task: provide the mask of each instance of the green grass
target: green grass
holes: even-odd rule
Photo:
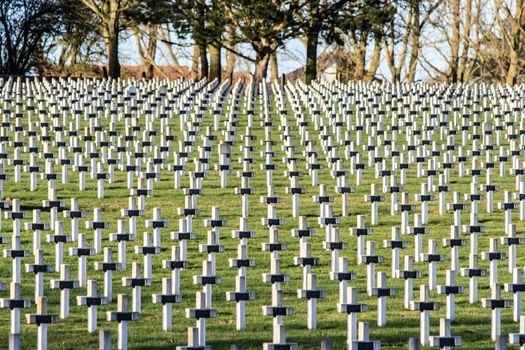
[[[198,244],[206,241],[207,229],[203,227],[203,219],[211,217],[211,207],[218,206],[228,226],[220,229],[221,243],[225,245],[225,252],[217,255],[217,273],[223,282],[213,287],[213,306],[218,312],[218,317],[207,321],[207,343],[215,349],[228,349],[231,344],[240,344],[243,349],[259,349],[272,338],[272,319],[262,316],[261,306],[271,304],[271,285],[262,283],[262,273],[270,271],[270,253],[261,251],[261,244],[268,241],[268,229],[261,225],[260,218],[267,215],[267,207],[259,202],[259,197],[266,195],[266,175],[258,166],[265,160],[258,154],[263,149],[259,142],[264,136],[259,114],[254,119],[253,134],[257,136],[253,156],[258,162],[253,168],[257,175],[250,181],[257,193],[250,197],[249,229],[256,231],[257,237],[249,241],[249,256],[256,260],[256,267],[248,270],[247,281],[248,290],[256,292],[256,300],[246,304],[246,332],[235,331],[235,304],[225,301],[225,291],[234,291],[236,270],[228,267],[228,258],[236,257],[237,239],[232,239],[230,232],[239,228],[241,197],[234,195],[233,188],[239,186],[241,181],[234,174],[243,167],[235,160],[242,156],[240,136],[246,128],[246,118],[241,114],[232,157],[234,169],[228,180],[228,189],[220,188],[218,172],[211,167],[203,184],[204,194],[197,199],[202,214],[193,220],[197,240],[188,243],[188,255],[192,268],[181,273],[183,302],[173,306],[173,332],[163,332],[161,326],[161,305],[151,303],[151,294],[161,292],[161,278],[170,276],[171,271],[161,269],[161,260],[170,258],[172,243],[168,233],[179,229],[176,208],[185,206],[182,191],[173,189],[173,173],[162,171],[161,180],[155,183],[153,196],[146,200],[146,219],[152,219],[152,207],[162,208],[162,218],[170,222],[170,228],[162,230],[162,253],[153,257],[154,279],[152,287],[143,288],[140,320],[129,324],[129,349],[171,349],[187,343],[187,327],[194,325],[194,320],[184,318],[184,308],[195,307],[195,293],[202,288],[192,283],[192,276],[202,273],[202,261],[207,256],[198,252]],[[284,319],[288,341],[299,342],[300,349],[318,349],[322,340],[332,340],[334,350],[346,348],[346,315],[337,313],[338,283],[329,279],[330,254],[321,247],[326,233],[317,226],[320,205],[312,202],[312,196],[318,195],[318,187],[311,187],[311,178],[305,170],[303,161],[297,165],[306,174],[299,182],[307,190],[300,200],[300,214],[307,216],[309,228],[316,228],[316,236],[311,238],[312,255],[321,258],[321,265],[312,269],[317,275],[319,288],[327,292],[326,299],[318,301],[318,329],[310,331],[306,326],[306,300],[297,299],[295,291],[301,287],[302,268],[293,265],[293,257],[299,255],[298,239],[291,237],[290,230],[298,227],[298,220],[291,216],[291,196],[284,193],[290,181],[282,175],[286,165],[280,161],[284,155],[280,147],[279,117],[275,116],[272,137],[276,142],[274,162],[280,166],[274,173],[275,193],[283,199],[277,206],[278,216],[285,219],[283,227],[279,227],[279,240],[288,244],[288,249],[281,253],[282,271],[291,275],[291,282],[282,284],[283,304],[294,308],[294,315]],[[388,285],[397,289],[397,296],[388,298],[388,324],[384,327],[377,327],[377,299],[366,295],[366,266],[356,264],[356,237],[349,235],[348,228],[356,226],[356,215],[365,215],[368,227],[370,220],[370,205],[362,200],[364,195],[369,193],[371,183],[381,184],[381,179],[374,178],[374,168],[364,170],[364,182],[350,197],[350,216],[341,218],[339,226],[341,240],[349,244],[348,249],[340,253],[349,259],[349,270],[357,272],[358,280],[349,283],[358,288],[358,300],[369,305],[369,311],[359,316],[359,320],[370,322],[371,339],[379,339],[383,349],[406,349],[409,336],[417,336],[419,331],[419,313],[403,309],[403,280],[388,278]],[[127,208],[129,192],[126,188],[126,174],[117,172],[115,183],[105,185],[105,199],[96,199],[96,182],[88,178],[86,191],[78,192],[78,175],[72,172],[68,184],[56,183],[59,199],[77,198],[81,210],[89,211],[86,220],[92,220],[94,208],[103,208],[103,220],[109,220],[112,226],[103,232],[103,245],[112,247],[116,258],[116,245],[108,240],[109,233],[116,232],[116,220],[120,219],[120,209]],[[457,277],[456,283],[466,286],[466,294],[456,297],[456,319],[452,325],[452,334],[462,336],[463,349],[493,349],[490,337],[490,310],[481,308],[481,302],[472,305],[468,303],[468,278]],[[49,327],[49,349],[97,349],[98,334],[87,333],[87,308],[76,306],[76,296],[86,294],[85,289],[78,289],[71,292],[71,317]],[[390,239],[392,226],[400,226],[400,215],[390,216],[390,198],[386,194],[386,201],[379,205],[380,221],[369,238],[376,242],[377,253],[385,257],[385,263],[375,269],[390,275],[390,250],[382,247],[382,240]],[[447,253],[446,261],[438,265],[438,284],[444,283],[446,270],[450,263],[449,249],[441,247],[442,238],[448,237],[453,214],[439,216],[436,199],[429,207],[429,234],[424,237],[425,250],[428,239],[438,239],[440,252]],[[38,191],[29,192],[29,174],[23,173],[22,182],[17,184],[11,180],[4,183],[5,196],[20,199],[22,206],[41,206],[41,201],[47,198],[46,184],[39,179]],[[479,235],[479,252],[487,251],[489,238],[503,236],[503,212],[498,210],[491,214],[485,213],[485,201],[479,203],[479,222],[487,228],[485,233]],[[134,254],[134,245],[142,245],[143,219],[138,221],[138,241],[128,243],[127,271],[113,273],[114,300],[119,292],[131,295],[131,289],[120,285],[121,277],[131,276],[131,262],[142,262],[142,256]],[[327,184],[328,194],[334,196],[334,216],[341,216],[341,196],[334,192],[335,182],[326,166],[319,174],[319,183]],[[413,195],[420,192],[420,184],[427,178],[417,178],[415,167],[409,169],[404,190],[409,193],[410,202],[420,208]],[[98,327],[112,330],[112,343],[116,346],[117,324],[105,321],[105,312],[117,309],[114,302],[99,308]],[[45,275],[46,291],[50,312],[59,313],[59,291],[49,289],[49,279],[59,277],[57,272]],[[445,297],[431,291],[431,300],[442,302],[441,310],[431,313],[431,336],[438,333],[439,319],[445,316]],[[502,201],[504,190],[514,190],[514,177],[508,175],[502,178],[495,171],[494,182],[502,187],[494,196],[494,203]],[[29,349],[36,347],[36,326],[22,324],[22,348]],[[0,310],[0,348],[7,348],[9,328],[9,310]],[[456,168],[451,171],[451,187],[462,194],[469,192],[470,177],[458,177]],[[94,271],[94,262],[103,260],[102,254],[88,258],[88,278],[97,280],[100,294],[103,286],[103,272]],[[502,311],[502,334],[518,331],[518,325],[512,322],[512,309]],[[23,298],[33,298],[34,275],[23,272]],[[415,268],[423,271],[423,278],[414,282],[414,298],[419,299],[418,284],[427,283],[427,264],[415,263]],[[1,281],[8,282],[11,275],[10,259],[2,259],[0,266]],[[54,246],[45,242],[45,231],[41,237],[47,263],[53,263]],[[487,277],[479,280],[479,298],[490,297]],[[499,264],[500,283],[512,281],[505,262]],[[468,246],[460,248],[460,267],[468,267]],[[32,232],[22,231],[22,247],[31,249]],[[65,254],[65,263],[70,264],[72,276],[77,275],[77,260]],[[84,229],[84,220],[80,220],[80,231],[88,234],[88,245],[93,246],[93,231]],[[2,235],[10,236],[11,221],[3,219]],[[413,238],[405,235],[410,245],[402,254],[414,255]],[[201,127],[201,135],[206,126],[214,125],[212,116],[207,114]],[[212,164],[218,161],[217,149],[218,141],[213,141]],[[524,266],[523,247],[518,247],[518,266]],[[515,210],[512,217],[521,235],[522,229]],[[288,118],[294,132],[299,131],[290,113]],[[175,115],[169,123],[178,131],[178,119]],[[297,156],[303,151],[297,132]],[[462,213],[462,224],[468,223],[468,210]],[[192,161],[195,151],[187,165],[187,170],[195,170]],[[488,269],[488,262],[479,260],[480,267]],[[59,215],[67,232],[70,224]],[[24,264],[33,262],[33,256],[23,259]],[[355,175],[348,178],[351,186],[355,185]],[[31,309],[23,310],[23,314],[36,311],[34,304]],[[312,137],[317,138],[318,133],[311,126]],[[443,143],[436,130],[434,140]],[[183,186],[188,186],[188,176],[182,179]],[[65,246],[65,251],[77,244],[73,242]],[[399,149],[404,143],[404,136],[399,138]],[[6,290],[0,293],[1,298],[9,296]],[[125,122],[119,121],[119,130],[123,130]],[[109,126],[109,119],[103,119],[104,127]],[[360,148],[365,162],[368,154]],[[8,165],[6,172],[12,174],[13,168]],[[315,150],[322,152],[319,140]],[[344,166],[348,171],[350,162],[345,160]],[[320,162],[327,164],[321,152]],[[43,213],[43,220],[48,220],[48,213]],[[511,294],[503,293],[505,298],[511,299]],[[446,200],[451,201],[452,196],[449,192]],[[215,132],[219,141],[223,135]],[[10,145],[6,150],[12,154]]]

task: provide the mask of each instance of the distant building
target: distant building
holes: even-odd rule
[[[363,74],[366,72],[358,72],[355,61],[355,53],[338,48],[321,53],[317,59],[317,78],[329,82],[336,80],[344,82],[355,80],[363,79]],[[302,67],[286,75],[289,81],[294,81],[298,79],[304,79],[304,74],[305,68]]]

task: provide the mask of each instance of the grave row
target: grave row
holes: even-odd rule
[[[206,323],[222,312],[211,304],[225,298],[214,293],[225,267],[218,264],[219,254],[226,254],[224,237],[228,222],[221,215],[220,198],[210,207],[198,203],[203,196],[213,197],[214,189],[206,186],[213,176],[218,176],[218,187],[237,195],[239,228],[230,232],[238,253],[227,261],[230,268],[236,268],[235,289],[226,293],[225,300],[235,303],[235,328],[239,331],[251,330],[246,321],[246,304],[265,300],[249,289],[250,268],[261,265],[271,269],[262,274],[262,281],[269,284],[270,305],[262,305],[262,315],[272,317],[272,339],[262,345],[264,349],[296,349],[304,345],[287,339],[284,319],[295,311],[284,303],[285,285],[295,277],[282,271],[284,252],[292,247],[279,231],[286,223],[293,222],[292,234],[301,284],[295,295],[307,303],[306,329],[315,330],[324,316],[317,313],[318,301],[329,297],[319,280],[330,280],[339,285],[335,310],[348,316],[346,336],[348,349],[380,349],[380,340],[369,339],[369,322],[358,322],[359,314],[367,313],[371,300],[377,299],[377,327],[387,327],[387,304],[402,303],[402,308],[420,312],[419,344],[447,349],[461,345],[461,336],[451,336],[456,314],[456,296],[465,293],[465,286],[456,283],[457,276],[468,278],[468,303],[491,310],[491,341],[501,338],[502,309],[512,307],[512,320],[519,323],[519,332],[508,335],[511,344],[525,345],[525,318],[522,314],[523,268],[518,267],[522,242],[516,220],[525,221],[525,164],[522,159],[525,142],[522,89],[503,86],[393,85],[376,83],[260,85],[180,81],[28,80],[0,80],[0,182],[4,263],[12,263],[12,274],[0,287],[10,295],[0,299],[0,308],[10,309],[9,349],[21,349],[21,315],[36,303],[36,313],[26,312],[26,323],[37,325],[37,349],[47,349],[47,325],[57,323],[57,328],[70,321],[71,292],[76,288],[86,292],[76,297],[76,304],[87,308],[87,333],[98,330],[98,307],[110,307],[105,320],[118,323],[118,349],[128,349],[128,323],[141,319],[144,289],[162,309],[162,330],[173,331],[173,306],[183,301],[181,274],[192,273],[189,259],[202,258],[202,274],[192,274],[192,282],[199,286],[194,307],[184,309],[186,318],[195,319],[195,327],[188,328],[188,342],[176,349],[209,349]],[[148,207],[149,203],[167,193],[161,184],[170,181],[170,194],[185,199],[181,208]],[[269,263],[250,258],[249,241],[256,239],[256,229],[265,236],[260,248],[269,254]],[[117,190],[130,199],[117,216],[101,209]],[[431,335],[431,313],[440,309],[444,297],[445,315],[439,319],[439,334]],[[319,203],[315,226],[310,228],[304,202]],[[60,294],[58,315],[49,313],[47,296],[57,289]],[[27,274],[34,275],[34,296],[21,297]],[[111,349],[109,332],[101,330],[101,349]],[[201,224],[208,229],[206,233],[195,230],[195,218],[211,213]],[[479,282],[490,289],[491,297],[478,299]],[[32,196],[44,194],[29,220]],[[120,283],[130,294],[113,295],[114,283]],[[392,237],[380,234],[378,247],[375,229],[387,226]],[[131,275],[116,281],[113,275],[131,267]],[[347,216],[355,217],[356,228],[340,224]],[[96,203],[93,215],[84,209],[90,200]],[[73,183],[79,196],[64,196]],[[161,292],[148,291],[154,282],[161,282]],[[445,280],[439,281],[438,266],[446,268]],[[160,268],[172,271],[170,277],[158,277]],[[128,245],[139,240],[141,227],[148,229],[132,250]],[[103,288],[98,287],[96,270],[103,274]],[[405,281],[402,290],[391,286],[398,279]],[[449,226],[449,236],[432,235]],[[490,230],[481,224],[483,216],[489,217]],[[162,217],[177,216],[178,226]],[[312,254],[321,248],[327,253],[320,258]],[[323,242],[316,238],[315,232],[325,232]],[[488,268],[478,266],[479,257],[488,264]],[[508,260],[502,274],[500,260]],[[395,295],[403,294],[403,302],[396,301]],[[380,266],[389,262],[388,273]],[[414,289],[419,290],[419,300],[414,297]],[[196,252],[189,248],[197,240]],[[45,277],[54,272],[59,278]],[[251,198],[260,194],[258,203]]]

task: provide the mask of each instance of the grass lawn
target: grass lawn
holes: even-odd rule
[[[223,282],[213,287],[213,306],[218,312],[217,318],[207,321],[206,342],[215,349],[229,349],[230,344],[239,344],[244,349],[262,349],[262,343],[272,340],[272,319],[262,316],[262,305],[271,305],[271,286],[262,282],[262,274],[270,271],[270,253],[261,251],[261,244],[268,241],[268,228],[261,225],[261,218],[267,216],[267,208],[258,198],[266,195],[266,173],[258,167],[265,160],[258,153],[264,149],[260,142],[264,137],[261,114],[256,113],[251,133],[256,136],[253,169],[257,175],[250,181],[257,194],[250,197],[249,229],[256,231],[257,237],[249,240],[249,256],[256,261],[256,267],[248,269],[247,290],[256,292],[256,300],[246,303],[246,332],[235,331],[235,303],[225,301],[225,292],[234,290],[237,270],[228,267],[228,259],[236,257],[238,240],[231,238],[231,231],[238,229],[241,212],[241,197],[234,194],[234,187],[240,186],[241,180],[235,173],[243,167],[236,160],[243,155],[240,147],[247,123],[246,115],[242,111],[237,118],[238,125],[232,157],[233,170],[228,180],[228,188],[221,188],[219,174],[212,166],[218,161],[217,143],[224,138],[220,131],[212,133],[218,137],[212,144],[211,163],[207,178],[203,182],[203,194],[197,199],[201,214],[193,220],[197,240],[188,243],[188,258],[192,267],[181,272],[181,288],[183,302],[173,306],[173,332],[162,332],[162,305],[151,303],[151,294],[160,293],[162,277],[171,277],[171,271],[162,269],[162,260],[171,258],[171,246],[179,243],[171,240],[169,232],[178,230],[177,208],[185,206],[183,192],[173,188],[173,172],[163,170],[159,181],[154,184],[153,195],[145,201],[146,216],[138,220],[137,240],[127,245],[127,271],[113,273],[114,302],[98,309],[98,329],[111,329],[112,343],[116,346],[117,324],[106,321],[106,311],[116,310],[116,295],[123,292],[131,297],[131,288],[121,286],[121,278],[131,276],[131,262],[143,262],[142,256],[134,253],[134,245],[142,245],[142,232],[146,231],[143,220],[152,219],[153,207],[162,208],[162,218],[170,222],[169,228],[162,229],[162,252],[153,257],[154,285],[142,289],[142,311],[139,321],[129,323],[129,349],[170,349],[187,344],[187,327],[194,325],[194,320],[184,318],[184,308],[195,307],[195,294],[203,288],[193,284],[192,276],[202,274],[202,262],[207,255],[198,252],[198,244],[206,242],[208,229],[204,227],[203,220],[211,217],[211,207],[220,207],[221,218],[227,219],[227,226],[220,229],[221,242],[225,247],[224,253],[217,254],[217,274]],[[320,194],[318,187],[313,187],[303,159],[297,167],[306,174],[300,180],[300,186],[306,187],[306,194],[300,196],[300,214],[307,217],[309,228],[316,229],[316,235],[310,239],[313,256],[320,257],[321,265],[312,269],[317,275],[319,289],[326,290],[327,297],[317,303],[318,327],[315,331],[306,328],[307,300],[297,298],[297,289],[301,288],[302,268],[293,264],[293,257],[299,255],[299,239],[291,236],[291,230],[298,228],[298,219],[292,217],[292,197],[284,192],[291,181],[282,174],[287,169],[282,159],[280,117],[274,113],[272,133],[276,155],[273,162],[280,167],[274,172],[275,194],[283,199],[277,206],[277,215],[285,220],[279,231],[279,240],[288,244],[288,249],[280,254],[282,272],[290,274],[290,282],[282,283],[283,305],[293,307],[294,315],[284,318],[287,340],[299,343],[300,349],[319,349],[322,340],[332,340],[333,349],[346,349],[347,315],[337,313],[338,283],[329,279],[331,253],[322,249],[326,231],[318,226],[319,204],[312,201],[312,196]],[[391,250],[383,247],[382,240],[391,238],[391,228],[401,224],[401,215],[390,216],[390,195],[385,193],[385,201],[379,205],[379,225],[373,227],[373,234],[366,239],[376,241],[376,253],[386,260],[375,270],[388,272],[388,286],[397,289],[397,296],[388,298],[386,327],[377,327],[377,298],[366,295],[366,265],[356,265],[356,237],[349,234],[349,227],[356,227],[356,215],[365,215],[368,228],[370,224],[370,204],[363,201],[363,196],[370,193],[370,184],[375,183],[381,189],[381,179],[375,179],[374,167],[364,170],[362,186],[355,186],[355,175],[349,175],[349,184],[355,188],[355,193],[350,194],[350,216],[342,217],[339,225],[341,241],[348,243],[348,249],[340,252],[349,260],[349,270],[357,273],[358,279],[348,284],[358,288],[358,300],[369,305],[369,311],[359,315],[359,320],[370,322],[370,338],[381,340],[382,349],[407,349],[408,338],[419,335],[419,312],[406,310],[403,305],[403,280],[390,278]],[[87,191],[78,192],[78,175],[71,171],[69,183],[55,182],[59,199],[65,200],[68,207],[71,196],[78,199],[80,209],[88,212],[87,220],[93,220],[93,208],[103,208],[103,219],[110,222],[110,228],[103,231],[103,245],[113,247],[113,259],[117,258],[116,242],[109,242],[109,234],[116,231],[121,209],[128,208],[129,191],[126,187],[126,174],[117,170],[114,184],[105,184],[105,199],[97,199],[96,182],[87,176]],[[456,319],[452,324],[452,334],[462,337],[463,349],[493,349],[494,345],[490,338],[491,310],[482,308],[480,303],[468,304],[468,279],[458,276],[455,283],[465,286],[465,294],[456,297]],[[84,288],[71,291],[71,317],[49,327],[49,349],[98,349],[98,333],[87,333],[87,307],[76,306],[76,296],[87,294]],[[438,284],[445,284],[445,270],[450,267],[450,249],[442,247],[442,239],[448,237],[454,214],[439,215],[437,197],[429,206],[429,234],[423,237],[425,251],[428,239],[438,240],[439,252],[446,253],[446,260],[438,265]],[[4,182],[4,196],[20,199],[23,208],[41,207],[42,201],[47,198],[47,184],[40,179],[37,191],[29,192],[29,173],[23,173],[20,184],[10,180]],[[485,200],[479,203],[479,223],[487,228],[479,237],[478,252],[488,251],[489,238],[504,236],[503,211],[497,209],[491,214],[485,213]],[[319,174],[319,184],[327,184],[328,194],[334,196],[333,208],[334,216],[341,216],[341,196],[335,192],[336,181],[331,176],[318,134],[312,124],[309,129],[324,167]],[[417,178],[415,165],[407,171],[407,183],[403,186],[416,210],[410,214],[410,224],[421,207],[414,199],[426,177]],[[492,179],[501,189],[494,194],[494,207],[503,200],[504,190],[514,191],[515,177],[508,173],[502,178],[496,168]],[[45,275],[45,290],[50,312],[59,313],[59,291],[49,289],[49,279],[60,277],[57,271]],[[445,317],[445,297],[432,291],[430,300],[441,302],[441,309],[431,313],[431,335],[438,335],[439,318]],[[470,192],[471,176],[459,177],[457,166],[451,172],[451,188],[463,194]],[[36,326],[26,325],[24,317],[21,331],[23,350],[36,348]],[[10,325],[8,310],[0,310],[0,349],[7,348]],[[88,279],[97,279],[99,293],[102,293],[103,273],[94,269],[94,262],[103,260],[103,255],[88,257]],[[519,331],[518,323],[512,322],[512,308],[502,311],[502,334]],[[22,297],[33,300],[34,275],[22,272]],[[415,262],[414,268],[423,272],[423,278],[414,281],[414,299],[419,300],[419,284],[428,284],[428,264]],[[295,135],[296,155],[301,157],[305,148],[301,145],[296,121],[289,105],[288,121]],[[77,242],[65,244],[64,262],[70,265],[72,277],[77,277],[77,260],[67,254],[69,247],[76,247]],[[0,281],[9,282],[11,274],[11,259],[1,258]],[[42,244],[48,264],[54,263],[54,245],[45,242],[46,231],[42,234]],[[479,298],[490,297],[488,276],[479,279]],[[499,263],[499,282],[504,283],[513,281],[507,270],[507,261]],[[414,255],[414,241],[412,236],[402,236],[410,244],[401,254],[401,267],[405,254]],[[468,267],[469,244],[460,249],[460,267]],[[22,231],[22,247],[32,250],[32,232]],[[187,163],[187,171],[194,171],[193,157],[198,157],[197,147],[203,143],[199,136],[193,152]],[[213,127],[213,115],[206,112],[200,127],[200,136],[208,125]],[[11,236],[12,220],[2,219],[2,235]],[[178,130],[179,117],[175,114],[170,121],[180,141],[184,138]],[[88,236],[88,245],[93,247],[93,230],[85,229],[83,218],[79,226]],[[512,216],[519,235],[524,232],[515,209]],[[432,138],[440,146],[444,143],[437,127]],[[518,248],[518,266],[524,266],[523,246]],[[398,150],[407,142],[402,130],[398,138]],[[365,163],[369,152],[362,150],[367,137],[358,148]],[[462,224],[468,224],[470,207],[462,213]],[[67,233],[71,224],[59,214]],[[123,118],[116,126],[123,134],[125,126]],[[479,267],[488,269],[488,262],[479,258]],[[388,113],[384,120],[384,128],[391,124],[391,117]],[[226,113],[224,108],[220,128],[225,129]],[[187,174],[182,179],[183,188],[190,185]],[[6,143],[6,151],[12,156],[14,148]],[[344,170],[350,170],[350,160],[344,160]],[[13,175],[13,167],[6,164],[6,173]],[[102,118],[104,128],[109,127],[109,118]],[[23,264],[34,262],[32,256],[23,259]],[[48,222],[50,213],[43,212],[42,219]],[[22,314],[36,311],[34,304]],[[501,292],[506,299],[512,299],[512,294]],[[344,146],[339,146],[339,155],[343,157]],[[453,193],[447,193],[447,201],[451,202]],[[503,138],[503,146],[508,147],[508,138]],[[455,143],[462,143],[459,131]],[[0,297],[8,297],[9,291],[3,291]],[[480,175],[479,184],[485,183],[485,177]],[[422,125],[424,120],[420,115],[416,120]],[[27,118],[22,118],[22,124],[27,126]],[[28,153],[23,153],[23,159],[29,159]],[[39,158],[39,165],[44,166],[44,160]],[[24,222],[31,222],[30,209],[29,216]],[[160,132],[155,143],[160,144]],[[173,154],[167,161],[173,164]]]

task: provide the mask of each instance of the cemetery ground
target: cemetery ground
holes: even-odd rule
[[[173,305],[173,331],[162,331],[162,305],[151,303],[151,294],[160,293],[162,277],[171,277],[171,271],[162,268],[162,260],[170,259],[172,242],[168,232],[177,230],[179,216],[175,208],[185,207],[182,189],[173,189],[173,171],[162,170],[159,181],[155,182],[152,196],[145,200],[145,218],[137,220],[137,238],[127,245],[128,270],[113,272],[113,297],[122,292],[131,296],[131,287],[122,287],[121,279],[131,274],[131,261],[143,262],[143,255],[135,254],[134,245],[142,245],[142,232],[152,232],[143,222],[152,218],[153,208],[161,208],[161,219],[169,221],[169,227],[162,229],[162,252],[153,256],[153,284],[142,289],[142,310],[138,321],[129,323],[129,349],[174,349],[178,345],[187,344],[187,327],[194,326],[195,321],[185,317],[184,310],[195,306],[195,293],[203,287],[193,283],[193,275],[200,275],[206,254],[198,252],[198,244],[205,243],[208,229],[202,221],[211,217],[211,207],[220,207],[220,218],[227,221],[227,225],[220,228],[220,240],[225,252],[217,254],[217,275],[221,277],[221,283],[213,286],[213,308],[217,310],[217,317],[206,322],[206,342],[215,349],[228,349],[231,344],[239,344],[242,349],[260,349],[263,343],[272,340],[272,318],[261,315],[261,305],[271,305],[271,284],[262,283],[262,274],[270,271],[270,253],[261,250],[261,244],[268,241],[268,227],[261,225],[261,218],[267,217],[267,205],[258,199],[267,193],[265,171],[258,167],[265,159],[258,154],[264,147],[258,142],[265,137],[258,103],[251,132],[255,137],[252,170],[257,174],[249,181],[256,194],[249,196],[249,229],[256,232],[256,237],[249,240],[247,255],[257,263],[247,271],[247,290],[255,292],[256,299],[246,303],[246,331],[235,330],[235,303],[226,301],[225,292],[235,290],[236,269],[228,266],[228,259],[236,257],[239,240],[231,237],[231,230],[238,230],[242,198],[233,191],[242,182],[235,174],[243,168],[237,159],[242,156],[240,135],[245,133],[247,118],[241,102],[232,157],[232,168],[227,188],[221,188],[219,172],[212,167],[218,162],[217,141],[213,145],[210,168],[202,184],[203,194],[198,197],[199,216],[193,218],[193,229],[198,239],[188,242],[188,259],[192,267],[181,271],[181,292],[184,301]],[[356,189],[349,196],[349,216],[341,216],[341,195],[333,190],[336,184],[327,166],[319,170],[318,184],[327,184],[327,195],[334,197],[333,216],[339,217],[340,240],[349,244],[339,255],[348,257],[348,270],[357,273],[358,278],[348,284],[358,288],[358,302],[368,304],[369,310],[358,315],[358,320],[370,322],[370,339],[380,339],[382,349],[406,349],[409,337],[418,337],[420,313],[403,307],[404,280],[390,277],[391,249],[383,247],[383,240],[391,239],[391,227],[400,225],[400,215],[390,216],[389,194],[385,194],[385,201],[379,204],[379,225],[370,226],[370,204],[362,199],[370,193],[370,184],[377,184],[381,189],[381,179],[376,179],[374,167],[363,170],[363,184],[355,186],[355,175],[349,175],[349,185]],[[299,256],[299,238],[292,237],[291,230],[298,228],[298,218],[292,217],[292,196],[284,191],[291,181],[283,175],[286,165],[280,161],[285,155],[281,147],[278,115],[272,101],[272,140],[276,142],[274,162],[278,167],[273,176],[276,196],[282,197],[282,202],[276,205],[278,217],[284,218],[284,224],[279,227],[279,241],[288,245],[280,254],[282,272],[290,275],[290,282],[282,283],[283,305],[294,308],[294,314],[284,318],[287,341],[298,343],[300,349],[319,349],[322,340],[331,340],[334,349],[346,349],[347,329],[347,315],[337,312],[339,283],[330,279],[330,252],[324,249],[325,231],[318,226],[319,203],[313,203],[312,196],[319,195],[319,187],[311,185],[311,177],[304,168],[304,158],[297,169],[305,173],[299,183],[307,192],[300,195],[300,215],[307,217],[308,227],[316,230],[315,236],[309,238],[313,256],[320,258],[321,265],[311,268],[316,273],[318,288],[326,291],[326,298],[317,301],[317,330],[307,330],[307,300],[297,298],[297,291],[302,286],[302,267],[293,264],[294,256]],[[112,247],[115,260],[117,244],[108,240],[109,233],[117,232],[117,220],[122,219],[120,211],[128,207],[129,191],[126,187],[126,172],[116,171],[114,183],[105,183],[105,197],[97,200],[97,182],[86,177],[86,191],[78,191],[78,173],[70,172],[69,183],[55,182],[59,199],[64,200],[69,209],[69,198],[77,198],[81,210],[87,211],[87,217],[80,221],[79,232],[87,234],[89,247],[93,246],[93,231],[84,227],[84,220],[92,220],[94,208],[102,208],[102,220],[110,222],[110,228],[102,230],[104,247]],[[377,298],[368,296],[366,290],[366,265],[356,264],[357,237],[349,234],[349,228],[356,227],[356,215],[364,215],[366,226],[374,230],[365,239],[375,241],[376,253],[384,257],[384,263],[376,265],[376,271],[386,271],[388,286],[397,289],[397,295],[387,300],[387,326],[377,327]],[[452,334],[462,337],[462,349],[493,349],[495,344],[490,340],[491,310],[481,307],[481,302],[469,304],[468,278],[457,275],[456,284],[465,286],[465,293],[456,296],[456,318],[452,323]],[[98,345],[98,333],[87,333],[87,307],[76,305],[76,297],[87,294],[85,288],[71,290],[70,317],[48,327],[48,349],[95,349]],[[501,187],[494,195],[495,211],[489,214],[485,212],[485,200],[479,202],[479,224],[487,228],[478,237],[478,252],[489,251],[489,238],[504,236],[503,213],[495,204],[503,201],[504,191],[514,191],[515,178],[511,174],[501,178],[496,170],[492,181]],[[429,203],[428,233],[423,236],[423,247],[426,252],[428,239],[438,240],[438,252],[447,254],[445,260],[437,264],[438,284],[445,284],[445,272],[450,266],[450,249],[442,246],[442,238],[448,238],[454,221],[451,213],[439,215],[437,198]],[[47,184],[40,178],[37,191],[29,191],[29,175],[22,172],[22,182],[4,181],[4,195],[10,199],[19,199],[23,210],[30,215],[23,222],[30,222],[31,209],[42,209],[42,200],[47,198]],[[413,199],[427,177],[417,177],[415,166],[407,170],[407,181],[403,188],[409,195],[409,203],[417,206],[410,215],[410,224],[422,205]],[[432,292],[430,299],[441,303],[441,309],[430,313],[430,335],[439,334],[439,319],[445,317],[445,296]],[[99,307],[98,329],[111,329],[112,344],[116,344],[117,328],[116,323],[106,321],[105,312],[116,309],[115,301]],[[49,312],[58,314],[60,292],[49,288],[49,280],[60,276],[57,271],[45,275],[45,295],[48,299]],[[459,177],[457,167],[452,169],[449,186],[460,194],[469,193],[471,176]],[[21,348],[35,348],[36,326],[21,323]],[[518,323],[512,322],[512,307],[501,312],[501,335],[519,331]],[[8,310],[0,310],[0,349],[7,345],[10,326]],[[94,261],[102,261],[102,254],[87,258],[88,279],[96,279],[100,291],[103,285],[103,272],[93,270]],[[414,262],[414,269],[422,271],[422,277],[414,282],[414,300],[419,300],[419,285],[428,282],[428,262]],[[21,285],[23,298],[34,299],[34,275],[23,271]],[[42,244],[46,263],[53,264],[54,245],[46,242],[44,236],[51,231],[42,231]],[[1,281],[8,281],[11,275],[10,259],[1,257],[0,271]],[[479,278],[479,298],[490,298],[488,276]],[[499,283],[512,282],[512,277],[507,271],[507,262],[499,262]],[[77,279],[77,258],[64,253],[64,263],[71,265],[71,277]],[[459,267],[468,267],[469,244],[460,248]],[[409,241],[408,247],[401,251],[401,268],[405,254],[413,255],[413,236],[402,235],[401,239]],[[23,230],[21,244],[24,249],[32,249],[32,233]],[[213,128],[213,116],[208,109],[202,120],[201,135],[208,126]],[[517,210],[513,210],[512,219],[518,234],[524,233]],[[12,220],[2,220],[2,236],[11,236]],[[523,247],[519,246],[516,266],[521,267],[525,264]],[[460,215],[463,224],[469,223],[469,205]],[[298,136],[293,142],[299,155],[304,149]],[[297,130],[293,113],[288,105],[289,124]],[[198,156],[196,149],[187,162],[187,171],[193,170],[192,158]],[[189,186],[188,176],[181,177],[181,188]],[[59,220],[64,221],[64,231],[69,232],[69,225],[59,212]],[[489,262],[479,259],[479,267],[489,269]],[[49,212],[42,210],[42,221],[49,222]],[[310,126],[309,130],[313,139],[317,140],[318,132]],[[437,131],[433,137],[440,145],[444,142]],[[184,138],[176,126],[174,132],[179,141]],[[22,260],[24,265],[34,261],[31,255]],[[504,299],[512,299],[512,293],[502,292]],[[78,244],[72,242],[65,245],[64,251]],[[36,308],[33,301],[31,308],[22,313],[34,312]],[[218,140],[222,137],[220,131],[212,131]],[[398,146],[405,145],[405,139],[400,136]],[[10,295],[7,290],[0,293],[0,298]],[[5,173],[12,173],[12,166],[6,166]],[[179,125],[175,114],[171,125]],[[452,192],[447,194],[447,203],[451,202]],[[367,161],[367,152],[363,152],[363,162]],[[499,251],[506,251],[506,246],[500,245]],[[172,154],[167,163],[174,163]],[[222,108],[225,119],[227,108]],[[122,122],[118,130],[124,131]]]

